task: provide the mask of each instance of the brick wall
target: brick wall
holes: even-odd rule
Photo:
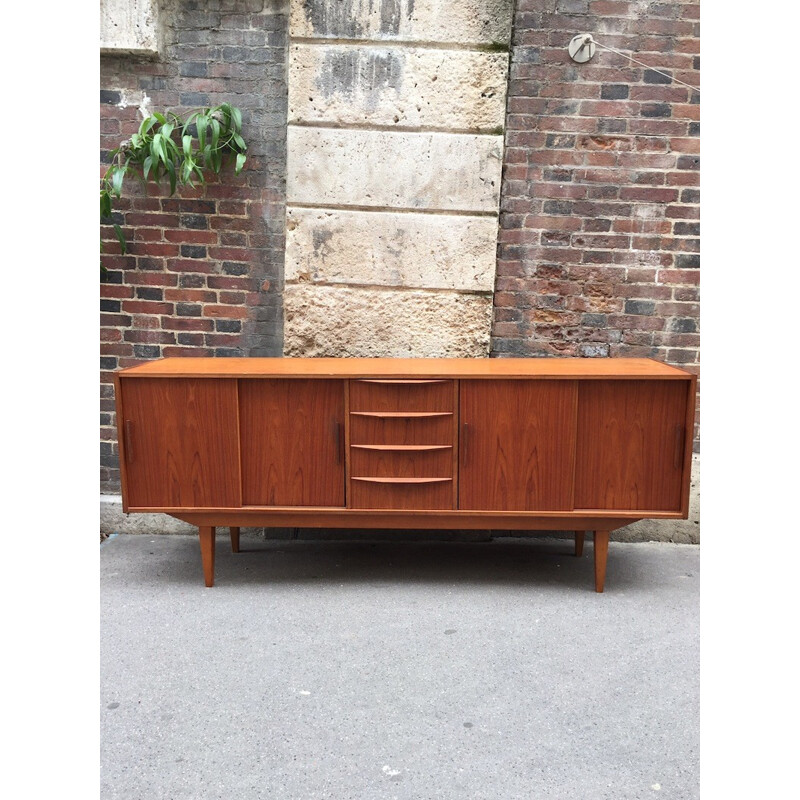
[[[132,179],[127,179],[122,200],[114,202],[128,239],[129,255],[121,256],[117,243],[106,242],[103,263],[109,269],[101,284],[101,489],[110,493],[120,490],[112,379],[113,370],[163,356],[273,356],[281,354],[281,294],[284,253],[287,3],[282,0],[172,0],[161,3],[161,53],[155,60],[114,55],[102,57],[100,103],[102,172],[108,162],[107,153],[137,129],[142,117],[139,109],[182,112],[227,101],[241,108],[249,158],[240,177],[229,168],[204,188],[178,191],[173,197],[153,187],[146,192]],[[115,239],[109,228],[105,238]]]
[[[699,94],[674,82],[674,78],[699,87],[699,6],[697,2],[620,2],[616,0],[517,0],[512,47],[492,345],[493,356],[651,357],[699,372]],[[672,75],[669,79],[598,47],[590,63],[576,64],[565,50],[572,36],[589,32],[598,40]]]
[[[492,344],[492,356],[651,356],[697,372],[699,368],[699,161],[699,97],[695,92],[599,48],[591,63],[578,65],[568,58],[565,46],[576,33],[590,32],[602,41],[695,86],[699,85],[698,3],[694,2],[618,2],[614,0],[516,0],[507,118]],[[203,190],[181,191],[173,197],[129,183],[119,208],[130,245],[130,255],[120,257],[109,242],[105,262],[110,270],[101,286],[101,481],[103,491],[118,492],[119,478],[111,376],[115,369],[165,355],[280,355],[282,351],[282,305],[285,204],[286,66],[288,4],[286,0],[161,0],[162,53],[155,61],[108,55],[101,58],[101,151],[103,156],[139,126],[140,108],[182,110],[229,100],[242,109],[250,159],[238,179],[229,172]]]

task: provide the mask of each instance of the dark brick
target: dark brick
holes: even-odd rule
[[[640,113],[642,117],[651,118],[666,118],[671,117],[672,113],[671,106],[667,103],[650,103],[650,104],[642,104]]]
[[[180,64],[179,70],[179,74],[184,77],[207,77],[208,65],[204,62],[185,62]]]
[[[679,269],[700,269],[700,258],[699,254],[678,254],[675,258],[675,266]]]
[[[682,203],[699,203],[700,199],[700,192],[695,189],[685,189],[681,192],[680,199]]]
[[[234,358],[238,357],[242,357],[244,354],[242,350],[237,348],[225,348],[221,347],[215,349],[215,355],[218,357],[230,357]]]
[[[144,300],[159,301],[163,301],[163,288],[139,286],[136,289],[136,298]]]
[[[193,274],[182,274],[179,279],[179,286],[182,288],[201,288],[206,286],[206,279],[204,275]]]
[[[699,236],[700,232],[700,223],[675,222],[673,230],[673,234],[680,236]]]
[[[181,257],[188,258],[199,259],[206,258],[207,254],[207,249],[205,246],[193,245],[181,245],[180,250]]]
[[[669,76],[669,71],[663,70],[666,74],[661,74],[653,69],[645,69],[643,76],[644,83],[651,84],[672,84],[672,77]]]
[[[204,107],[209,107],[211,104],[208,93],[199,92],[185,92],[180,94],[180,102],[181,106],[193,108]]]
[[[119,300],[101,299],[100,302],[100,310],[103,312],[108,312],[115,313],[120,312],[121,308],[121,303]]]
[[[677,164],[677,168],[680,170],[700,170],[700,157],[696,155],[684,155],[678,157]]]
[[[691,122],[689,125],[688,132],[689,136],[700,136],[700,122]]]
[[[677,333],[695,333],[698,329],[696,320],[692,318],[676,318],[671,321],[669,327],[670,330]]]
[[[118,105],[121,101],[121,95],[119,91],[111,90],[104,90],[100,89],[100,103],[103,104]]]
[[[571,202],[565,201],[547,200],[543,205],[543,210],[545,214],[560,215],[567,215],[571,214],[573,205]]]
[[[118,361],[116,357],[100,357],[100,369],[108,371],[117,369]]]
[[[204,230],[208,229],[208,219],[205,215],[199,214],[184,214],[180,216],[180,223],[181,227],[186,228],[200,230]]]
[[[144,76],[139,79],[139,88],[143,90],[156,91],[160,91],[167,88],[167,82],[165,78],[158,76]]]
[[[588,327],[601,328],[607,327],[607,315],[603,314],[595,314],[587,313],[582,315],[581,320],[581,324]]]
[[[239,276],[246,275],[250,269],[246,263],[224,261],[222,265],[222,271],[228,275]]]
[[[201,305],[186,303],[178,303],[176,306],[176,311],[178,316],[191,317],[200,317],[202,313],[202,307]]]
[[[161,350],[160,346],[156,345],[134,344],[134,356],[138,358],[149,359],[161,358]]]
[[[106,269],[105,272],[101,270],[100,279],[100,283],[113,284],[122,284],[123,280],[122,272],[114,271]]]
[[[230,333],[237,333],[241,332],[241,321],[237,320],[229,320],[217,318],[215,321],[215,330],[219,332]]]
[[[625,84],[604,84],[601,89],[601,98],[604,99],[614,100],[627,99],[629,96],[629,86]]]
[[[650,316],[654,314],[655,308],[655,304],[653,301],[637,300],[626,300],[624,308],[626,314]]]

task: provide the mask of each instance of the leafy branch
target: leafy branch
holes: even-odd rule
[[[235,155],[235,174],[239,175],[245,163],[247,146],[241,134],[242,122],[240,110],[226,102],[218,106],[194,111],[184,120],[172,112],[152,114],[143,120],[138,131],[111,152],[111,164],[101,180],[100,191],[100,223],[111,224],[124,255],[128,249],[122,227],[113,221],[113,198],[120,199],[124,179],[129,174],[146,184],[149,180],[158,184],[167,177],[171,196],[179,185],[193,187],[196,183],[204,184],[207,170],[219,174],[226,156]]]

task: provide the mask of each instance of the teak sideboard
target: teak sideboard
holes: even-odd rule
[[[491,359],[169,358],[122,370],[114,376],[124,512],[163,512],[198,526],[205,584],[213,586],[215,527],[230,526],[233,551],[238,552],[240,526],[364,528],[574,530],[576,554],[581,556],[585,531],[594,531],[595,589],[603,592],[610,532],[643,518],[686,519],[688,512],[696,380],[692,373],[648,359]]]

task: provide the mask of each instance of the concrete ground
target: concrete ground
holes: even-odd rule
[[[594,594],[591,542],[581,560],[570,556],[570,543],[551,539],[468,542],[271,541],[242,538],[242,553],[232,555],[223,529],[217,539],[216,587],[204,588],[197,537],[114,535],[101,546],[101,796],[103,800],[316,799],[622,800],[629,798],[699,798],[699,547],[689,545],[611,542],[605,594]]]

